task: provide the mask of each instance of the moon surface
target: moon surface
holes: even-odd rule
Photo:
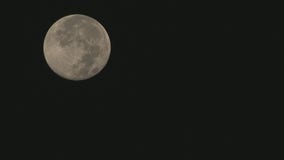
[[[72,14],[64,17],[55,22],[50,28],[45,36],[43,48],[44,52],[44,56],[50,68],[58,75],[63,78],[76,81],[89,79],[100,72],[106,65],[110,55],[111,47],[109,36],[103,26],[96,20],[88,16],[83,15],[79,14]]]

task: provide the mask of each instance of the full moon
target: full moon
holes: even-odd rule
[[[79,14],[72,14],[64,17],[55,22],[48,30],[44,39],[43,50],[45,59],[49,67],[58,75],[63,78],[76,81],[89,79],[99,73],[104,67],[109,59],[111,48],[110,40],[108,35],[106,31],[102,25],[96,20],[88,16],[83,15]]]

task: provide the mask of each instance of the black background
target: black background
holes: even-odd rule
[[[274,4],[270,6],[263,4],[228,4],[214,2],[201,4],[168,0],[161,1],[109,0],[86,0],[82,1],[68,0],[64,1],[10,1],[2,5],[3,48],[2,67],[2,106],[12,110],[7,118],[3,122],[8,129],[4,129],[8,143],[5,147],[8,151],[10,159],[100,159],[202,159],[206,158],[231,159],[244,158],[248,153],[250,158],[258,155],[271,156],[268,152],[260,152],[261,149],[272,148],[275,154],[282,150],[277,147],[284,139],[279,137],[283,134],[281,107],[277,101],[281,97],[283,77],[283,11]],[[50,70],[43,56],[43,40],[48,29],[57,19],[70,14],[85,14],[98,20],[108,32],[111,40],[112,49],[110,58],[104,70],[94,77],[85,81],[75,82],[62,79]]]

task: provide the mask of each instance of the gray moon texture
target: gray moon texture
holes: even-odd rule
[[[108,34],[102,25],[96,20],[88,16],[83,15],[79,14],[72,14],[64,17],[55,22],[50,28],[47,32],[44,41],[43,48],[44,52],[44,56],[49,67],[58,75],[63,78],[76,81],[89,79],[97,74],[104,68],[108,61],[110,54],[111,50],[111,46],[110,41]]]

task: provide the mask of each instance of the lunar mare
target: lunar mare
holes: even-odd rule
[[[106,31],[102,25],[96,20],[90,17],[83,15],[78,14],[74,14],[62,18],[55,22],[50,28],[45,36],[43,50],[44,48],[44,55],[48,65],[56,74],[66,79],[78,81],[79,80],[85,80],[90,78],[99,73],[105,66],[110,56],[111,46],[109,37]]]

